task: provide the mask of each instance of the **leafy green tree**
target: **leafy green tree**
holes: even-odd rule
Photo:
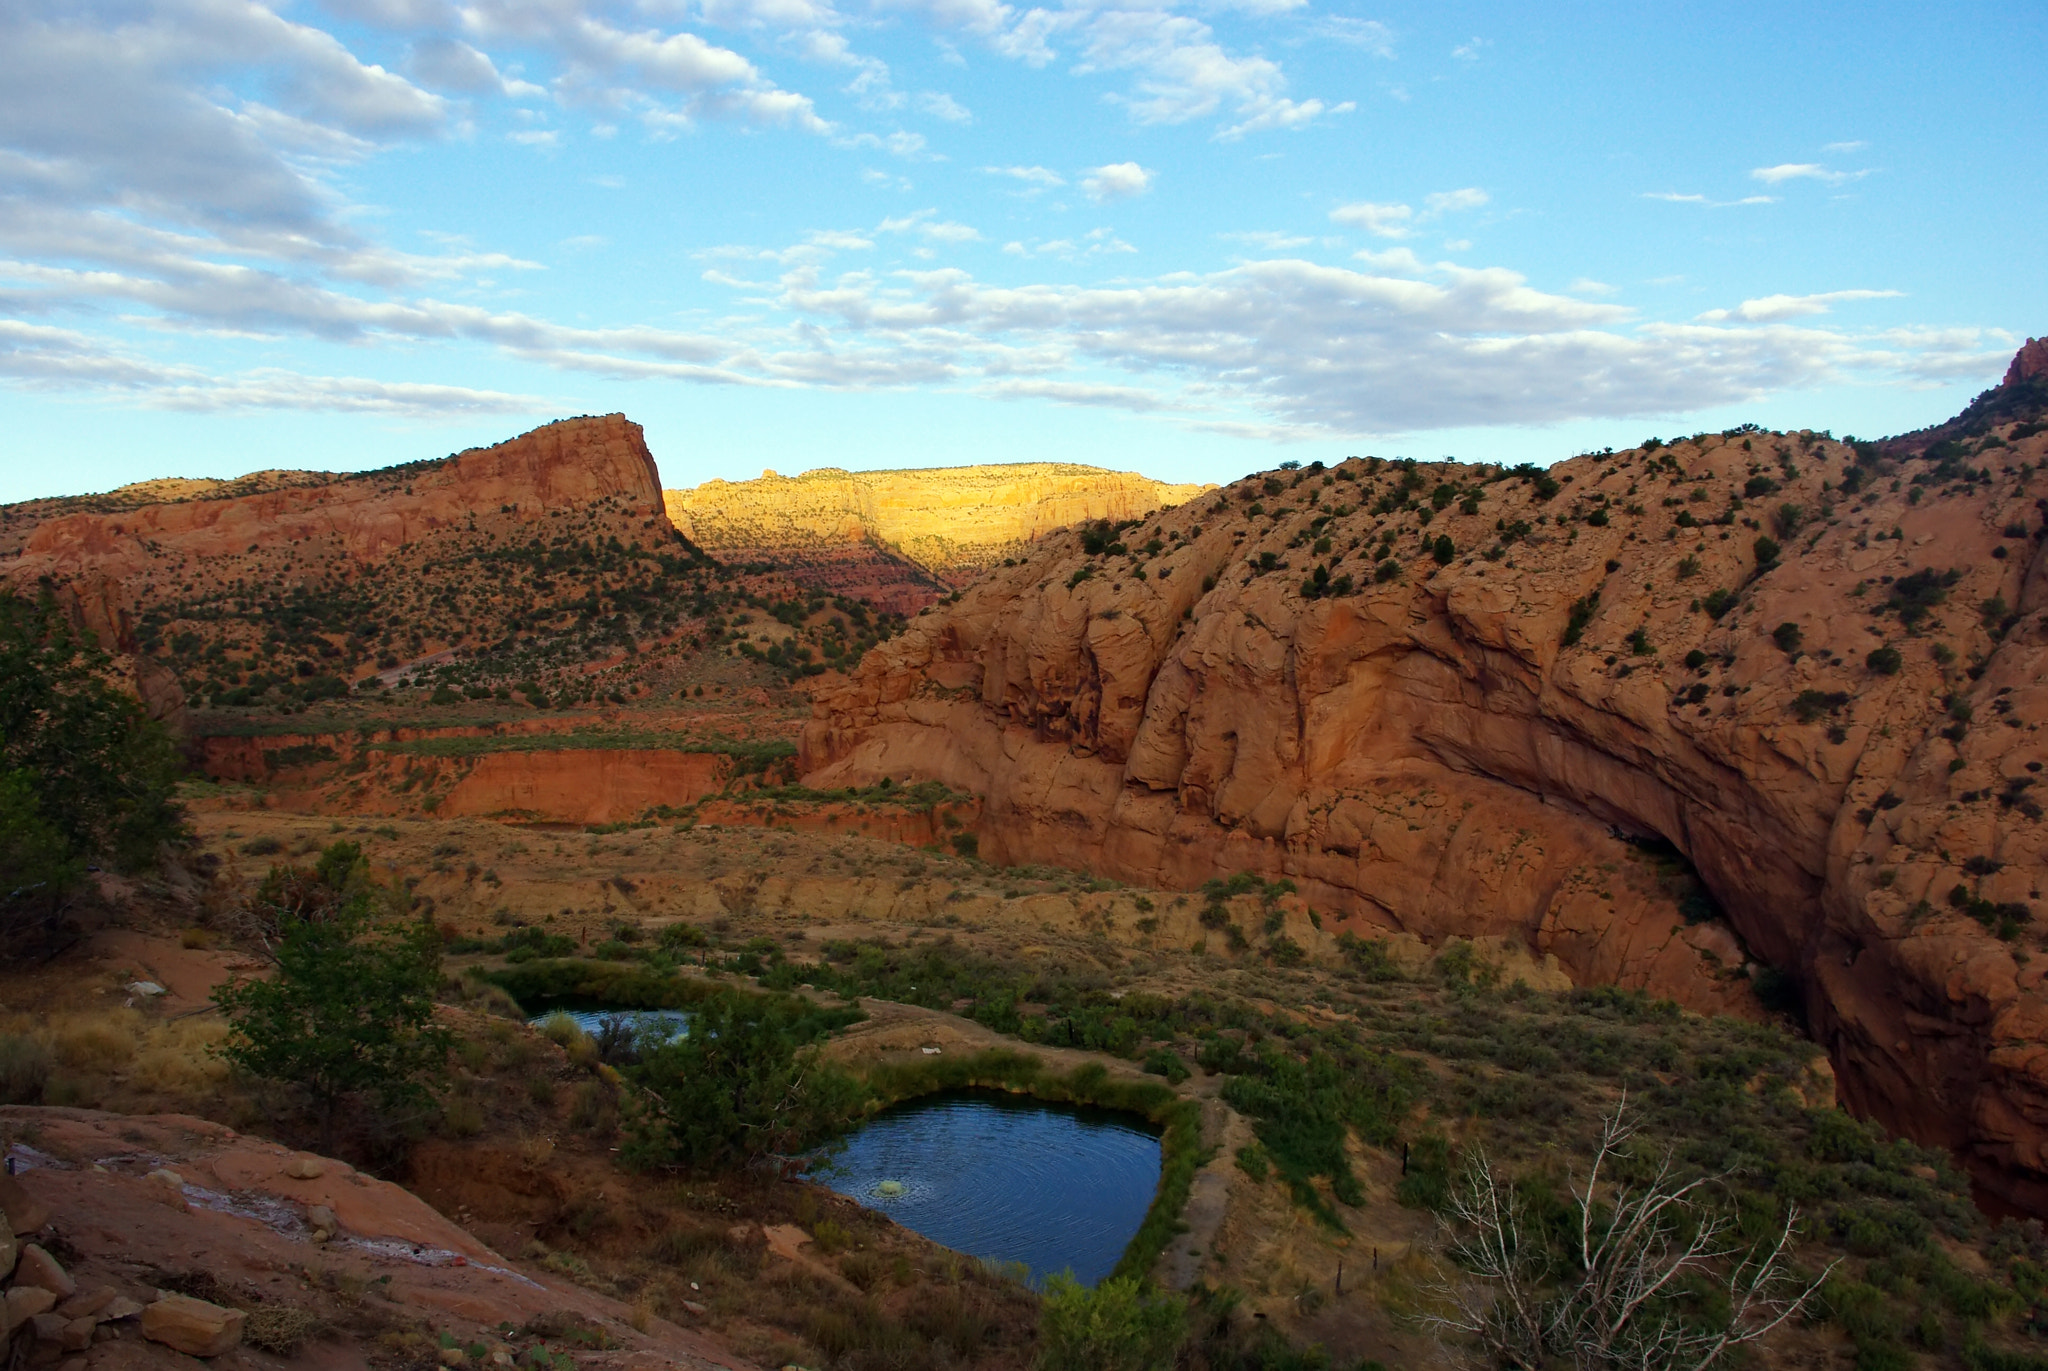
[[[324,852],[314,870],[274,868],[258,895],[259,910],[274,926],[276,974],[268,979],[240,980],[221,987],[214,996],[231,1025],[222,1056],[252,1074],[301,1089],[320,1118],[322,1148],[331,1150],[341,1103],[366,1094],[388,1109],[421,1103],[444,1068],[451,1037],[432,1023],[435,996],[440,984],[440,937],[428,919],[403,920],[380,909],[389,895],[370,881],[357,845],[337,842]]]
[[[1047,1280],[1040,1315],[1039,1371],[1164,1371],[1174,1365],[1177,1352],[1186,1337],[1186,1301],[1179,1296],[1147,1290],[1136,1277],[1109,1278],[1093,1289],[1081,1285],[1070,1273],[1060,1273]]]
[[[74,630],[48,594],[33,600],[0,589],[0,932],[7,940],[57,916],[65,896],[94,860],[129,870],[155,861],[163,845],[186,836],[183,815],[172,794],[182,767],[169,735],[133,699],[110,684],[111,658]]]
[[[692,1008],[686,1036],[646,1048],[630,1075],[658,1101],[658,1108],[629,1117],[630,1159],[640,1165],[683,1165],[702,1169],[745,1164],[768,1156],[794,1154],[832,1137],[865,1103],[865,1090],[848,1074],[822,1061],[815,1043],[830,1024],[801,1000],[726,991],[707,998]]]

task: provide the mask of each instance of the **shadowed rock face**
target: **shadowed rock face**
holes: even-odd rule
[[[1735,433],[1559,463],[1544,478],[1448,465],[1401,471],[1364,464],[1240,483],[1123,532],[1128,554],[1088,554],[1078,533],[1057,536],[869,654],[854,678],[820,692],[801,758],[811,785],[933,778],[983,796],[982,853],[998,860],[1052,861],[1169,886],[1242,870],[1292,876],[1312,905],[1354,929],[1519,937],[1584,981],[1640,986],[1700,1009],[1755,1009],[1745,964],[1790,973],[1852,1107],[1918,1139],[1955,1148],[1993,1195],[2048,1213],[2048,1012],[2041,931],[2048,748],[2048,560],[2041,539],[2048,439],[2004,425],[1920,455],[1854,449],[1810,434]],[[1725,915],[1696,922],[1624,837],[1662,839],[1686,857]]]
[[[1053,529],[1093,519],[1131,519],[1191,498],[1212,487],[1168,484],[1134,474],[1072,464],[1024,463],[967,467],[861,472],[824,468],[789,479],[768,471],[754,481],[710,481],[694,488],[665,491],[667,512],[682,534],[719,557],[739,561],[760,558],[795,564],[836,590],[863,595],[889,611],[912,612],[973,575],[1017,555]]]

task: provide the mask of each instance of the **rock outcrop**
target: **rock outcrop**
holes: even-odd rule
[[[21,583],[48,576],[64,582],[88,572],[118,580],[182,571],[196,560],[241,560],[269,549],[306,548],[301,556],[344,557],[362,562],[393,553],[441,529],[482,521],[543,524],[551,514],[612,500],[628,518],[659,519],[663,508],[658,475],[639,426],[616,414],[555,422],[499,445],[430,461],[222,498],[184,499],[107,513],[72,513],[44,519],[27,533],[19,556],[5,567],[6,578]]]
[[[618,415],[562,420],[501,444],[439,459],[354,474],[270,472],[232,482],[158,481],[101,496],[0,507],[0,585],[48,587],[71,619],[113,653],[152,713],[173,718],[197,684],[259,673],[270,682],[325,675],[344,686],[369,673],[382,648],[388,666],[529,629],[553,607],[531,583],[511,585],[545,559],[532,551],[538,540],[565,566],[598,573],[601,558],[560,551],[561,545],[649,553],[694,559],[663,514],[659,477],[639,426]]]
[[[2048,566],[2038,482],[2048,435],[1984,426],[1916,453],[1742,429],[1522,470],[1367,463],[1254,479],[1149,519],[1094,556],[1079,532],[1052,539],[871,653],[850,681],[821,690],[800,760],[813,786],[931,778],[982,797],[981,853],[996,860],[1056,862],[1163,886],[1241,871],[1290,876],[1313,906],[1359,932],[1515,936],[1583,981],[1640,986],[1704,1009],[1752,1006],[1751,977],[1796,999],[1832,1057],[1849,1107],[1964,1158],[1991,1196],[2048,1214],[2048,947],[2042,940],[2048,842],[2037,785],[2048,762]]]
[[[973,575],[1019,553],[1052,530],[1086,520],[1135,518],[1194,497],[1210,487],[1165,483],[1130,473],[1062,463],[1024,463],[967,467],[855,472],[823,467],[789,479],[769,470],[752,482],[711,481],[693,488],[664,492],[669,517],[686,537],[719,557],[739,561],[760,558],[801,564],[811,577],[874,600],[887,610],[914,610]]]
[[[2029,338],[2012,360],[2003,382],[2004,387],[2014,387],[2025,381],[2040,377],[2048,377],[2048,339]]]

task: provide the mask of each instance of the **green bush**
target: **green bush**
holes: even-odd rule
[[[689,1034],[643,1051],[628,1077],[652,1097],[647,1110],[628,1120],[627,1160],[640,1167],[683,1166],[704,1169],[743,1165],[764,1156],[793,1154],[831,1138],[861,1111],[868,1093],[847,1073],[820,1060],[815,1044],[833,1021],[795,997],[754,994],[719,988],[692,1006]]]
[[[1074,1280],[1070,1274],[1060,1273],[1048,1279],[1041,1308],[1039,1371],[1169,1371],[1186,1336],[1186,1301],[1180,1296],[1148,1290],[1136,1277],[1110,1277],[1091,1291]]]
[[[450,1035],[433,1024],[434,999],[440,987],[441,938],[429,920],[400,921],[379,908],[400,902],[371,883],[357,845],[337,842],[323,853],[314,871],[275,868],[257,895],[264,914],[278,925],[277,974],[268,980],[238,980],[218,988],[213,996],[231,1027],[220,1055],[243,1070],[304,1092],[319,1116],[323,1149],[332,1149],[339,1106],[351,1096],[372,1095],[388,1107],[421,1101],[444,1070]]]
[[[22,933],[55,917],[64,896],[83,876],[86,863],[98,861],[129,871],[153,863],[164,844],[186,840],[187,828],[172,791],[183,770],[172,740],[134,699],[111,686],[111,659],[73,629],[48,594],[32,601],[0,589],[0,943],[23,947]]]

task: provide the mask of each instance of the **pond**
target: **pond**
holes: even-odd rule
[[[533,1015],[530,1021],[535,1027],[552,1017],[568,1018],[591,1037],[601,1039],[608,1021],[619,1021],[636,1039],[649,1030],[665,1031],[669,1039],[687,1036],[689,1015],[686,1011],[607,1008],[580,1009],[574,1008],[554,1008]]]
[[[1137,1115],[1045,1104],[998,1092],[964,1091],[922,1097],[881,1113],[849,1138],[844,1148],[815,1174],[824,1184],[934,1241],[974,1257],[1026,1266],[1033,1285],[1064,1269],[1090,1287],[1110,1274],[1151,1204],[1160,1177],[1161,1141]]]

